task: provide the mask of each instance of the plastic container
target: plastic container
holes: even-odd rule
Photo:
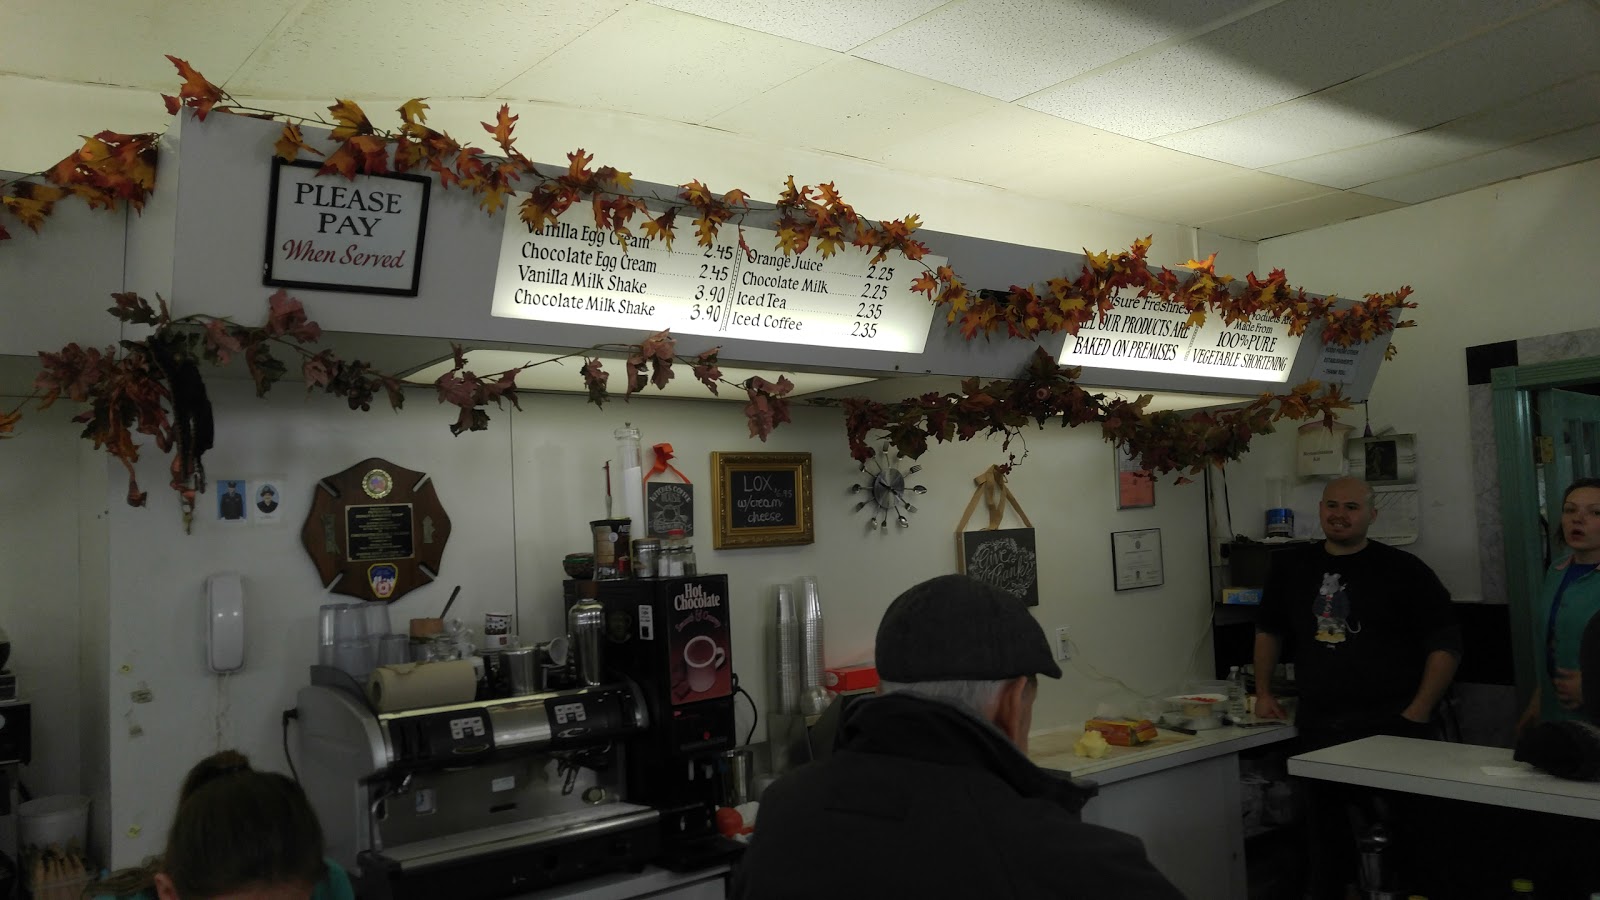
[[[42,849],[51,846],[65,848],[75,843],[79,849],[86,848],[90,799],[80,795],[50,795],[21,803],[18,808],[19,824],[19,844],[23,847],[34,846]]]

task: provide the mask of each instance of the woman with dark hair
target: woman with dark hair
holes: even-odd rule
[[[1582,478],[1573,482],[1564,494],[1560,517],[1560,538],[1570,553],[1553,564],[1546,576],[1538,603],[1533,610],[1534,636],[1539,689],[1534,692],[1518,726],[1519,733],[1532,724],[1585,718],[1580,649],[1586,628],[1600,611],[1600,574],[1595,573],[1600,560],[1600,478]]]
[[[227,750],[199,762],[185,778],[163,856],[141,867],[116,873],[87,889],[90,895],[102,898],[136,898],[140,900],[353,900],[354,892],[344,869],[324,858],[322,828],[299,785],[281,774],[254,771],[245,755]]]

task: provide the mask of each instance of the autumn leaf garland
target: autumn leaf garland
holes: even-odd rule
[[[624,254],[635,227],[670,246],[682,215],[689,217],[698,245],[711,247],[723,227],[740,225],[751,212],[746,191],[717,192],[698,180],[681,185],[672,199],[635,195],[630,173],[599,165],[582,149],[569,153],[567,169],[547,171],[515,149],[517,118],[504,105],[485,127],[501,153],[494,158],[426,125],[427,104],[418,98],[399,106],[400,128],[391,132],[376,127],[357,103],[341,99],[328,108],[331,122],[244,107],[183,60],[169,56],[182,78],[178,96],[164,96],[169,112],[238,113],[285,122],[273,152],[287,161],[305,154],[324,156],[319,174],[349,178],[426,169],[445,187],[466,190],[492,215],[522,189],[516,215],[531,231],[553,223],[575,204],[589,204],[597,229],[612,232]],[[302,355],[301,375],[308,388],[344,397],[352,409],[368,409],[381,391],[395,408],[403,402],[403,383],[362,363],[307,349],[321,334],[299,303],[281,291],[270,299],[267,323],[252,329],[203,315],[176,319],[132,294],[115,295],[114,316],[153,327],[150,337],[100,351],[71,344],[56,353],[40,353],[42,407],[62,395],[90,406],[76,418],[87,426],[84,434],[124,463],[130,474],[129,502],[140,506],[146,497],[131,477],[138,452],[133,433],[151,435],[163,452],[174,452],[172,486],[182,494],[187,513],[204,481],[199,457],[209,446],[209,412],[194,364],[242,356],[260,395],[288,373],[271,348],[289,345]],[[1040,350],[1019,378],[982,384],[970,378],[958,393],[924,395],[887,405],[861,399],[809,402],[843,407],[852,456],[867,459],[869,434],[882,430],[905,456],[917,457],[933,443],[999,434],[1006,440],[1058,416],[1066,427],[1098,423],[1107,440],[1132,448],[1144,467],[1156,472],[1195,471],[1209,462],[1232,461],[1279,418],[1330,418],[1348,401],[1312,382],[1222,413],[1146,413],[1147,396],[1135,401],[1107,400],[1076,385],[1076,373]],[[951,267],[927,265],[913,283],[969,339],[999,335],[1028,339],[1060,332],[1072,335],[1112,310],[1115,297],[1132,295],[1169,304],[1196,326],[1214,314],[1231,323],[1261,316],[1286,322],[1295,336],[1320,320],[1322,341],[1348,347],[1414,324],[1398,318],[1412,289],[1370,295],[1346,308],[1291,287],[1281,269],[1240,283],[1215,271],[1215,257],[1187,262],[1188,275],[1148,266],[1149,237],[1118,253],[1087,253],[1077,275],[995,292],[968,286]],[[76,196],[94,208],[142,207],[156,181],[156,135],[101,132],[50,170],[0,184],[0,205],[35,232],[62,198]],[[791,176],[775,203],[776,250],[791,256],[815,246],[824,258],[853,246],[878,263],[894,253],[919,264],[930,250],[914,236],[921,224],[915,214],[887,222],[862,218],[833,185],[797,186]],[[488,403],[518,405],[514,369],[482,378],[466,370],[462,350],[454,346],[455,366],[434,383],[440,401],[459,408],[452,433],[484,429]],[[652,384],[664,389],[679,358],[671,333],[660,332],[625,350],[625,399]],[[791,383],[780,377],[776,383],[755,377],[743,383],[750,434],[763,440],[789,419]],[[603,405],[610,397],[602,361],[586,352],[580,376],[592,403]],[[691,358],[694,377],[715,394],[723,382],[715,347]],[[303,137],[302,123],[325,125],[336,148],[326,156]],[[0,437],[11,436],[20,408],[0,414]],[[738,246],[751,252],[740,227]],[[11,237],[0,222],[0,242]]]

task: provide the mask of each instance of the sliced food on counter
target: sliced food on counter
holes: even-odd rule
[[[1147,719],[1131,719],[1091,718],[1085,724],[1085,731],[1099,732],[1109,744],[1116,746],[1135,746],[1155,740],[1159,737],[1156,725]]]

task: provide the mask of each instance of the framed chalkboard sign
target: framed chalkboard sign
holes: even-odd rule
[[[1038,569],[1034,528],[1021,528],[959,532],[959,560],[962,573],[1010,593],[1029,606],[1039,605]]]
[[[716,513],[713,543],[716,549],[793,545],[814,543],[814,528],[812,513],[811,458],[810,453],[732,453],[712,452],[713,504]]]

